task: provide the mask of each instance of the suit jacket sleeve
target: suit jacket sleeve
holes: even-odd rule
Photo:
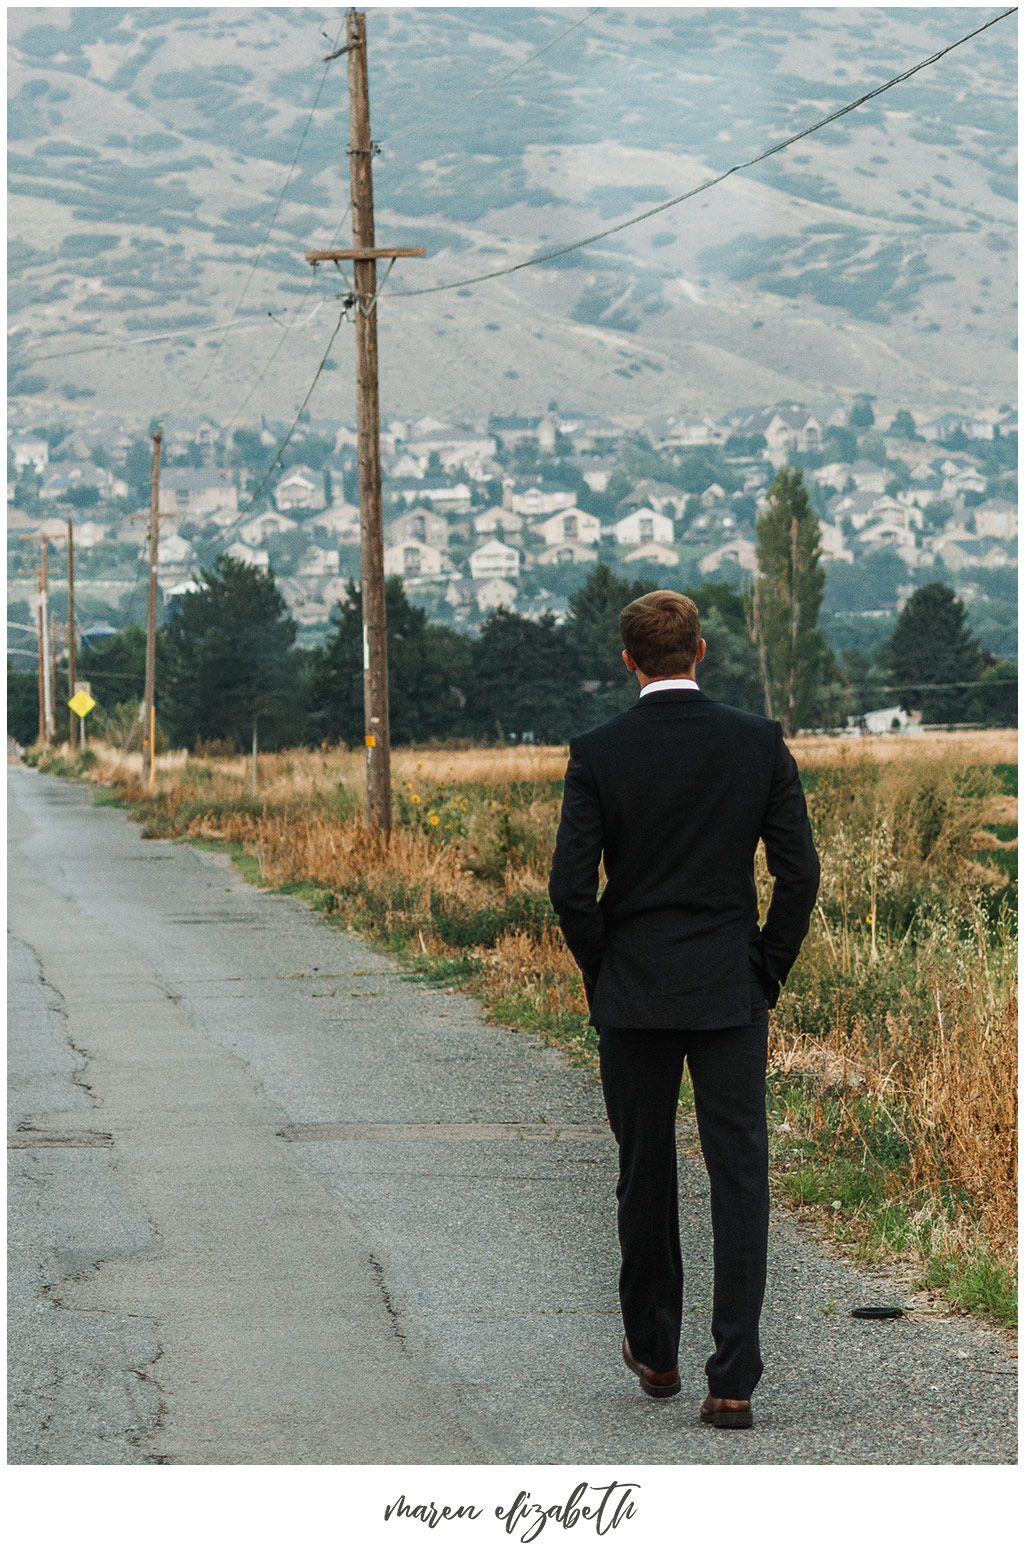
[[[777,726],[775,761],[770,791],[761,826],[768,868],[775,881],[769,910],[756,947],[756,959],[769,983],[769,1001],[779,988],[789,974],[807,932],[820,881],[820,864],[813,842],[804,793],[795,761],[785,744],[781,726]]]
[[[597,979],[606,944],[605,926],[597,898],[599,865],[604,843],[603,822],[599,797],[585,756],[575,744],[570,744],[570,756],[565,778],[562,808],[549,883],[549,896],[559,920],[564,938],[582,972],[589,1000]]]

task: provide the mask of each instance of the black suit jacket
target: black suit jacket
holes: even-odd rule
[[[773,1007],[807,931],[821,876],[799,775],[778,723],[717,703],[696,690],[651,692],[620,716],[572,740],[549,890],[567,944],[582,971],[594,1026],[716,1029],[750,1023],[752,970]],[[761,838],[775,886],[763,929],[760,925],[753,861]],[[602,855],[608,880],[598,900],[598,870]]]

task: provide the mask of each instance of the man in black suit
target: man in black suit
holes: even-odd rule
[[[752,1424],[750,1397],[763,1371],[758,1331],[766,1274],[768,1219],[768,1154],[765,1095],[768,1018],[807,932],[820,872],[799,775],[778,723],[714,702],[700,691],[693,676],[706,648],[695,603],[677,592],[658,590],[631,602],[620,615],[624,664],[640,680],[640,698],[626,713],[572,740],[549,890],[566,942],[581,970],[599,1045],[602,1082],[610,1124],[619,1146],[618,1224],[622,1258],[620,1296],[625,1329],[623,1357],[650,1396],[676,1395],[683,1284],[677,1205],[675,1119],[684,1058],[690,1069],[701,1145],[710,1178],[714,1247],[713,1352],[706,1366],[709,1394],[701,1409],[702,1422],[736,1429]],[[753,859],[762,839],[775,890],[761,928]],[[603,857],[608,884],[598,899],[599,863]]]

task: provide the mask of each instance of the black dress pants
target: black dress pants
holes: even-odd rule
[[[706,1364],[709,1392],[716,1398],[749,1399],[763,1372],[758,1330],[766,1277],[768,1220],[768,1149],[765,1103],[768,1009],[758,986],[749,1026],[717,1030],[626,1029],[601,1026],[599,1049],[602,1083],[609,1120],[619,1146],[618,1227],[622,1258],[619,1291],[625,1330],[634,1358],[658,1372],[677,1365],[682,1310],[683,1274],[679,1235],[675,1122],[684,1058],[691,1072],[700,1142],[710,1181],[714,1258],[712,1334],[716,1348]]]

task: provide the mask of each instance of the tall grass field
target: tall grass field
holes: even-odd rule
[[[1012,1326],[1016,1318],[1017,905],[1016,900],[1017,732],[982,731],[879,738],[794,740],[824,874],[808,939],[772,1019],[769,1086],[774,1196],[858,1260],[882,1264],[949,1305]],[[338,924],[390,950],[421,976],[477,994],[495,1022],[546,1036],[576,1064],[596,1068],[596,1035],[588,1025],[582,985],[547,902],[546,883],[559,813],[565,748],[402,749],[394,754],[395,829],[386,843],[366,826],[362,752],[297,750],[262,757],[253,795],[248,759],[166,754],[150,791],[141,785],[138,758],[98,744],[83,758],[66,749],[28,755],[42,768],[92,780],[99,799],[127,805],[150,836],[189,839],[229,850],[254,882],[304,896]],[[762,911],[770,898],[772,880],[758,863]]]

